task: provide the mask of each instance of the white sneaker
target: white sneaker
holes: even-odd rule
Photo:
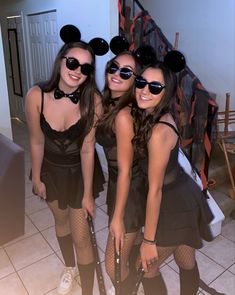
[[[58,288],[57,289],[57,293],[60,295],[64,295],[70,292],[73,286],[74,276],[75,278],[76,268],[74,267],[65,267],[61,275],[61,277]]]

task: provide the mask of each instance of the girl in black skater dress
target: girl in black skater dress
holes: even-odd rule
[[[136,151],[143,158],[139,162],[148,184],[148,188],[144,236],[140,250],[142,265],[146,273],[143,281],[146,295],[156,294],[155,286],[159,272],[159,267],[166,258],[173,254],[176,263],[179,267],[180,285],[180,295],[191,295],[196,294],[199,286],[199,276],[197,264],[195,258],[195,249],[202,247],[202,239],[209,241],[213,239],[209,226],[213,216],[206,202],[205,196],[195,182],[184,171],[178,164],[178,153],[180,138],[174,118],[173,108],[176,88],[176,75],[163,63],[159,62],[148,66],[143,72],[141,76],[137,76],[135,80],[137,106],[133,108],[133,114],[135,125],[135,136],[133,141]],[[157,294],[167,294],[164,284]]]
[[[72,288],[75,272],[76,262],[73,247],[75,248],[83,295],[92,295],[94,276],[94,260],[88,225],[86,218],[88,214],[93,216],[95,207],[94,197],[98,197],[99,192],[103,190],[104,177],[97,156],[94,161],[95,141],[95,125],[101,113],[101,95],[97,88],[95,80],[95,55],[91,46],[84,42],[80,41],[80,33],[76,27],[68,25],[61,30],[61,37],[65,43],[57,54],[51,78],[46,82],[31,88],[28,92],[26,99],[26,114],[29,131],[32,167],[32,181],[34,193],[46,201],[54,216],[56,235],[65,264],[65,268],[62,274],[59,285],[57,290],[58,294],[68,294]],[[95,165],[94,182],[93,175]]]
[[[104,103],[104,113],[98,124],[96,135],[97,141],[103,147],[107,159],[109,176],[108,181],[107,198],[107,202],[110,230],[108,238],[105,256],[106,271],[114,283],[115,277],[115,265],[114,261],[115,251],[119,251],[121,245],[121,294],[125,295],[130,294],[130,280],[128,263],[129,255],[136,238],[138,232],[144,223],[144,216],[145,212],[144,207],[146,202],[145,197],[146,196],[143,179],[138,166],[138,160],[133,151],[132,138],[133,140],[133,119],[130,113],[131,109],[131,105],[134,99],[133,86],[135,75],[138,71],[138,64],[133,54],[127,50],[117,55],[107,63],[105,74]]]

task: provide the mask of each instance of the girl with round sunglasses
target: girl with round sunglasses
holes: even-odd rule
[[[145,210],[143,210],[145,202],[145,195],[143,177],[139,172],[138,161],[133,151],[132,138],[133,140],[133,119],[131,115],[131,106],[134,100],[134,80],[136,75],[139,71],[139,66],[134,54],[128,51],[123,51],[117,55],[107,63],[105,73],[104,99],[103,104],[104,109],[102,118],[98,122],[96,137],[98,143],[103,146],[108,166],[108,180],[107,197],[106,201],[107,205],[107,211],[109,218],[109,228],[110,230],[106,247],[105,260],[106,270],[115,286],[115,251],[119,254],[120,258],[121,281],[118,287],[122,295],[126,295],[131,293],[132,283],[131,273],[129,267],[129,263],[130,253],[139,231],[143,225]]]
[[[179,268],[180,290],[180,295],[197,294],[199,286],[199,274],[194,251],[202,247],[202,239],[209,241],[213,239],[209,226],[213,216],[207,203],[205,195],[191,178],[180,166],[178,162],[178,154],[180,139],[178,128],[175,119],[174,107],[176,92],[176,75],[163,63],[159,62],[148,66],[140,76],[136,77],[135,82],[136,104],[133,108],[133,114],[135,125],[135,135],[133,141],[135,150],[141,157],[139,163],[148,184],[148,190],[146,208],[146,215],[143,240],[140,249],[141,261],[145,274],[143,281],[146,295],[156,294],[156,286],[157,278],[161,276],[159,270],[162,263],[172,254]],[[157,294],[167,294],[166,288],[164,284]]]
[[[49,80],[32,87],[26,97],[26,114],[29,132],[32,167],[32,176],[33,192],[41,198],[46,201],[54,217],[56,235],[64,261],[65,265],[57,290],[58,294],[66,294],[70,292],[74,281],[76,261],[78,267],[83,295],[93,295],[94,272],[95,266],[89,228],[86,218],[88,214],[94,217],[95,205],[94,200],[103,189],[104,177],[96,153],[94,158],[95,144],[95,125],[101,113],[101,95],[97,87],[95,79],[95,55],[93,50],[86,42],[74,41],[64,44],[58,53],[54,63],[52,74]],[[76,253],[75,260],[74,248]]]

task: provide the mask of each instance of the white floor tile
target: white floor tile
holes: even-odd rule
[[[25,239],[6,247],[5,249],[13,264],[16,270],[19,270],[49,255],[53,252],[51,248],[45,240],[41,235],[42,234],[36,234],[26,239]]]
[[[16,273],[14,273],[0,280],[0,295],[28,295],[28,294],[23,285],[21,281]]]
[[[175,271],[170,268],[170,267],[166,265],[160,269],[167,287],[168,295],[175,295],[180,294],[179,276],[178,275]]]
[[[214,288],[216,291],[227,295],[234,295],[235,287],[235,276],[228,271],[226,271],[220,276],[212,283],[211,282],[210,287]],[[203,294],[210,294],[204,291],[203,291]]]
[[[6,253],[4,249],[0,249],[0,279],[10,274],[15,272],[14,268]]]
[[[48,292],[57,287],[61,273],[64,267],[62,263],[58,257],[54,254],[53,254],[19,271],[17,271],[26,288],[29,294],[36,295],[42,295]]]
[[[45,230],[41,231],[41,233],[53,249],[54,251],[58,251],[60,249],[59,246],[56,236],[55,229],[55,227],[53,226]]]
[[[200,251],[219,264],[226,268],[232,265],[235,261],[235,244],[229,240],[220,235],[215,240],[211,242],[206,244]]]
[[[235,275],[235,264],[233,264],[228,270],[231,272]]]
[[[231,220],[231,221],[222,227],[222,234],[221,232],[222,236],[223,236],[232,241],[235,243],[235,220]]]
[[[96,215],[94,221],[95,232],[96,231],[100,231],[102,229],[106,228],[108,224],[108,218],[107,214],[106,214],[101,210],[98,208],[96,210]]]
[[[25,212],[28,216],[29,215],[36,212],[46,208],[48,208],[48,207],[47,203],[40,198],[36,196],[31,196],[25,200]]]
[[[54,226],[54,218],[49,208],[46,208],[39,211],[29,215],[29,217],[37,228],[41,231],[48,228],[52,226]]]

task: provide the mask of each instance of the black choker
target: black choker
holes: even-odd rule
[[[107,99],[108,106],[109,105],[115,106],[116,102],[121,98],[119,97],[113,98],[110,97],[108,98]]]
[[[54,92],[54,98],[57,99],[61,99],[63,97],[67,97],[75,104],[77,104],[80,98],[80,92],[77,91],[79,90],[76,90],[73,92],[69,94],[63,93],[65,92],[61,90],[57,87]]]

